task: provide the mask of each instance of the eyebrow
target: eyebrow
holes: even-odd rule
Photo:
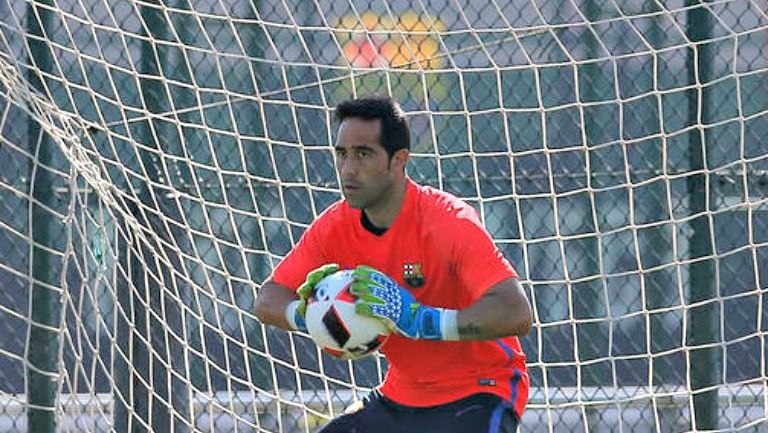
[[[349,150],[363,150],[374,151],[376,150],[372,147],[367,145],[351,145],[353,146],[349,146]],[[337,150],[342,149],[346,150],[347,148],[336,145],[333,147]]]

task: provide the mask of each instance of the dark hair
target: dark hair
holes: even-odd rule
[[[410,149],[410,129],[404,113],[399,104],[391,98],[382,96],[374,96],[345,101],[336,106],[335,117],[340,124],[345,118],[381,119],[381,132],[380,143],[386,150],[390,158],[397,151],[401,149]]]

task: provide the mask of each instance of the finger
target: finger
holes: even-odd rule
[[[360,280],[367,279],[369,274],[370,273],[366,270],[359,267],[358,267],[350,274],[354,281],[355,280]]]
[[[353,289],[355,290],[372,292],[378,289],[385,289],[385,287],[377,282],[366,278],[360,279],[354,279],[350,286],[350,290],[354,295]]]
[[[384,300],[372,292],[367,285],[358,283],[353,283],[350,287],[350,293],[357,297],[358,299],[366,302],[372,304],[382,305],[386,302]]]
[[[313,286],[305,281],[298,289],[297,292],[302,299],[306,299],[312,296],[313,292]]]
[[[366,293],[371,293],[367,283],[362,281],[355,281],[349,285],[349,292],[356,296],[359,296]]]
[[[359,265],[354,269],[352,273],[352,277],[356,279],[361,279],[368,278],[371,274],[379,272],[375,269],[367,265]]]
[[[391,286],[393,282],[393,280],[385,275],[377,272],[370,275],[370,279],[381,286]]]
[[[371,307],[366,303],[361,301],[357,301],[355,305],[355,309],[356,313],[361,315],[370,317],[374,315],[373,314]]]
[[[358,299],[358,300],[363,301],[369,304],[376,305],[384,305],[387,303],[383,299],[369,292],[368,293],[364,293],[360,295],[357,295]]]
[[[388,283],[388,277],[378,271],[374,270],[356,270],[351,275],[354,281],[364,282],[370,285],[375,285],[379,287],[385,287]]]
[[[313,286],[317,285],[326,275],[323,274],[322,269],[318,269],[313,271],[309,274],[308,275],[305,283],[310,285]]]
[[[324,277],[335,273],[340,269],[339,265],[335,263],[331,263],[324,265],[320,268]]]

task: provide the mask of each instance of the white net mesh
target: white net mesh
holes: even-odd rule
[[[0,431],[235,432],[309,432],[381,381],[387,363],[380,357],[349,363],[323,356],[306,336],[264,328],[252,313],[258,287],[318,213],[339,197],[331,145],[334,139],[333,106],[355,95],[390,94],[405,106],[413,131],[411,178],[456,194],[476,206],[495,241],[518,268],[535,310],[534,330],[524,339],[533,391],[520,431],[646,432],[767,431],[768,225],[768,10],[765,1],[447,1],[425,0],[335,2],[327,0],[196,1],[0,0],[0,330]]]

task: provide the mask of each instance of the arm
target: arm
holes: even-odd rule
[[[354,281],[349,291],[359,298],[356,302],[356,311],[360,314],[377,317],[385,321],[390,328],[409,338],[452,341],[459,340],[490,340],[505,336],[526,334],[531,326],[531,308],[517,279],[510,277],[494,285],[473,304],[465,309],[459,310],[429,306],[418,303],[411,293],[385,274],[366,266],[358,266],[352,273]]]
[[[278,283],[271,278],[266,281],[257,295],[256,306],[256,316],[263,323],[272,325],[288,331],[298,330],[306,332],[305,314],[307,303],[313,294],[315,286],[325,277],[334,273],[339,270],[339,266],[335,264],[325,264],[309,272],[304,281],[295,292],[286,286]]]
[[[256,297],[255,313],[257,317],[262,323],[278,327],[279,328],[290,331],[294,330],[290,325],[287,319],[286,310],[290,303],[299,299],[298,295],[292,290],[269,279],[264,282]]]
[[[532,324],[532,316],[530,304],[517,278],[508,278],[491,287],[480,299],[470,306],[458,312],[457,317],[458,336],[460,340],[487,340],[514,335],[522,336],[528,333]]]

